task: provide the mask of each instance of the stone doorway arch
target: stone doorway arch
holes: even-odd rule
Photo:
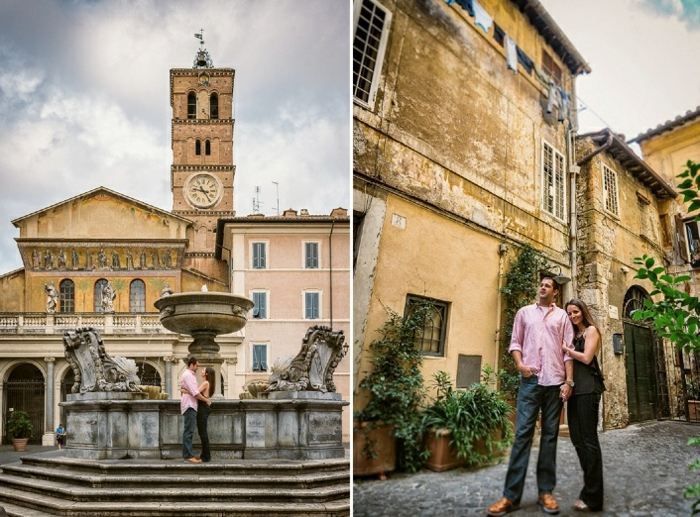
[[[663,345],[649,325],[632,319],[632,313],[637,310],[642,309],[646,300],[650,298],[646,290],[639,286],[631,286],[625,294],[623,309],[623,325],[624,333],[626,377],[629,423],[644,421],[669,416],[669,412],[667,379]]]
[[[38,367],[30,363],[23,362],[16,365],[9,373],[4,383],[3,390],[3,406],[4,410],[3,421],[6,423],[12,411],[24,411],[28,414],[33,426],[33,431],[29,443],[41,443],[41,438],[45,430],[44,422],[45,402],[45,382],[44,375]],[[3,442],[9,443],[10,439],[7,435],[6,426],[2,426],[4,430]]]

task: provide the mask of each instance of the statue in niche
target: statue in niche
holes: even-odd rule
[[[152,258],[153,264],[152,262],[153,269],[160,269],[160,263],[159,256],[157,251],[154,251],[152,254]]]
[[[45,252],[44,257],[44,268],[45,270],[49,270],[53,269],[53,257],[51,252],[48,248]]]
[[[66,256],[65,252],[62,248],[59,252],[58,257],[58,269],[61,270],[65,270],[66,268]]]
[[[308,329],[302,341],[302,346],[301,350],[288,366],[279,373],[270,375],[269,386],[265,392],[282,391],[306,391],[335,392],[336,388],[333,379],[334,372],[338,364],[348,351],[348,345],[344,343],[345,337],[342,330],[336,332],[326,326],[313,326]]]
[[[126,251],[126,269],[129,270],[134,270],[133,257],[130,251]]]
[[[41,267],[40,258],[39,253],[37,249],[34,249],[32,253],[32,265],[35,270],[39,270]]]
[[[107,313],[114,313],[114,308],[113,303],[116,295],[110,281],[109,281],[102,287],[102,293],[101,302],[102,312]]]
[[[103,249],[101,247],[97,255],[98,267],[100,269],[107,269],[107,260],[106,255]]]
[[[113,270],[117,270],[121,269],[120,263],[120,259],[119,255],[116,251],[112,251],[112,268]]]
[[[79,257],[77,252],[73,247],[71,254],[71,263],[72,269],[76,270],[77,269],[79,268]]]
[[[86,270],[90,270],[94,269],[93,262],[93,254],[88,251],[86,251]]]
[[[63,339],[65,357],[73,372],[75,381],[71,389],[71,393],[108,392],[139,392],[140,380],[137,373],[138,369],[134,360],[121,357],[112,357],[106,353],[103,342],[98,332],[93,328],[80,328],[73,331],[65,331]]]
[[[58,297],[58,293],[53,283],[44,284],[44,288],[47,296],[46,303],[46,313],[52,314],[56,312],[57,303]]]
[[[140,269],[146,269],[147,265],[146,264],[146,255],[145,251],[142,251],[141,255],[140,253]]]
[[[172,261],[170,251],[166,251],[164,255],[164,267],[169,270],[172,266]]]

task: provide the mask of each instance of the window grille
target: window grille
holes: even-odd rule
[[[543,146],[543,174],[542,197],[542,209],[561,220],[565,220],[565,189],[564,158],[562,154],[557,151],[544,141]]]
[[[391,18],[391,13],[374,0],[358,0],[355,15],[355,30],[353,42],[353,94],[355,98],[368,105],[373,103],[381,70],[382,62],[388,36],[388,29]]]
[[[603,174],[604,180],[603,185],[605,209],[615,215],[619,215],[618,193],[617,178],[616,172],[603,164]]]
[[[406,303],[405,314],[409,315],[418,305],[428,303],[432,305],[432,309],[430,317],[426,320],[424,328],[417,335],[418,344],[424,355],[444,356],[445,343],[446,337],[446,328],[448,309],[448,303],[444,301],[408,294]]]

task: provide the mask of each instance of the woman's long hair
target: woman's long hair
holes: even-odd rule
[[[205,376],[209,384],[209,392],[207,396],[210,397],[214,394],[216,385],[216,379],[215,370],[210,367],[205,367]]]
[[[571,305],[576,306],[581,312],[583,317],[582,320],[584,327],[593,326],[598,332],[602,340],[602,334],[595,320],[592,316],[589,309],[585,303],[579,299],[574,298],[565,304],[565,308]]]

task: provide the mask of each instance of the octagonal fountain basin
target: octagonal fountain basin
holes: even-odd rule
[[[221,292],[186,292],[166,295],[153,302],[155,306],[160,312],[160,319],[163,326],[171,331],[195,336],[200,333],[204,333],[216,335],[232,333],[244,327],[247,321],[247,314],[254,306],[253,301],[245,297]]]

